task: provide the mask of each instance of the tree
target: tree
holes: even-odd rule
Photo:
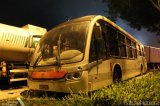
[[[154,7],[160,12],[160,0],[149,0],[149,2],[151,2]]]
[[[109,19],[110,18],[115,21],[116,21],[118,17],[119,17],[127,21],[129,26],[133,27],[131,28],[137,28],[135,29],[140,30],[142,27],[147,29],[148,31],[156,33],[158,36],[160,33],[160,0],[103,0],[103,2],[107,4],[107,8],[106,11],[109,15]]]

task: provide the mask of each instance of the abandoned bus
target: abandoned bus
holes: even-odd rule
[[[33,56],[33,60],[32,61],[29,69],[28,84],[30,90],[40,90],[49,91],[70,93],[71,92],[75,93],[82,92],[87,92],[96,90],[120,80],[124,80],[135,76],[145,72],[147,68],[145,59],[144,54],[144,46],[138,41],[124,30],[108,19],[100,15],[96,16],[86,16],[71,20],[63,23],[54,28],[45,34],[40,41]]]

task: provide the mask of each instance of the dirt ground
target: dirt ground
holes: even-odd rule
[[[21,97],[20,93],[26,90],[28,90],[28,87],[24,86],[20,86],[22,87],[12,88],[10,88],[6,90],[0,90],[0,100],[9,99],[14,99],[18,97]]]

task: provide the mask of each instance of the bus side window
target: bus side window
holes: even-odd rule
[[[88,56],[90,56],[89,60],[90,62],[95,61],[98,59],[105,59],[106,57],[106,52],[104,40],[102,36],[102,32],[100,24],[99,25],[95,25],[93,29],[91,42],[90,47],[90,55]]]
[[[133,52],[134,58],[137,58],[137,54],[136,43],[134,42],[132,43],[133,47]]]
[[[128,54],[128,58],[133,58],[132,48],[131,44],[131,40],[127,38],[126,42],[127,46]]]
[[[139,55],[142,56],[142,53],[140,45],[138,45],[138,47]]]
[[[125,38],[125,37],[122,33],[118,32],[119,42],[120,53],[121,57],[127,57],[126,49]]]
[[[111,55],[114,56],[119,56],[119,52],[118,41],[118,37],[117,32],[114,28],[109,25],[106,25],[107,31],[107,37],[109,45],[109,50]]]

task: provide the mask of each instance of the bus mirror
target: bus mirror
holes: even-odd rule
[[[101,27],[99,23],[96,23],[94,27],[94,32],[96,39],[100,39],[102,35],[102,31]]]
[[[100,24],[96,22],[95,25],[96,27],[100,27]]]

